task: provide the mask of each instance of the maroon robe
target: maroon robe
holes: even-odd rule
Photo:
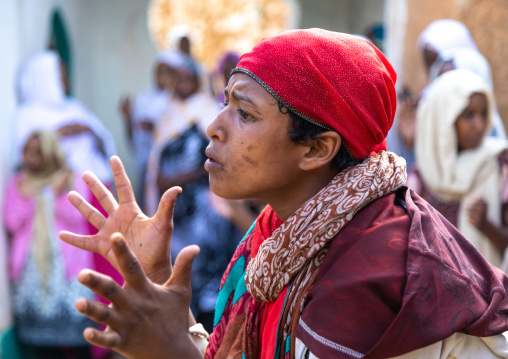
[[[318,358],[357,358],[364,354],[369,358],[383,358],[396,356],[427,346],[444,339],[457,332],[478,336],[490,336],[507,331],[508,303],[505,290],[508,286],[508,278],[499,270],[488,263],[481,255],[444,217],[412,191],[404,187],[396,192],[374,201],[359,212],[332,242],[313,286],[309,292],[296,335]]]

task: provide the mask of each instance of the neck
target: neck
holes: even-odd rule
[[[285,221],[292,215],[308,200],[314,196],[332,180],[337,173],[335,172],[329,172],[325,175],[321,174],[320,176],[313,176],[306,181],[303,181],[293,188],[290,189],[283,195],[278,194],[276,197],[266,201],[270,205],[281,220]]]

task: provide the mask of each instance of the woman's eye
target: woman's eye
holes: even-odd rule
[[[467,111],[464,113],[464,117],[468,119],[472,119],[474,117],[474,113],[471,111]]]
[[[244,120],[248,120],[253,118],[252,116],[241,109],[238,110],[238,111],[240,115],[240,117]]]
[[[227,107],[228,103],[228,102],[225,101],[219,105],[223,108]]]

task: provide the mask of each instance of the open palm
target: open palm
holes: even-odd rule
[[[69,200],[79,211],[99,232],[94,235],[80,235],[62,230],[59,235],[62,240],[81,249],[101,254],[118,270],[119,266],[111,248],[110,241],[111,235],[116,232],[122,233],[127,244],[136,257],[147,276],[157,282],[166,281],[171,271],[170,246],[170,240],[173,228],[173,210],[176,198],[181,191],[180,187],[174,187],[165,192],[161,200],[157,213],[151,218],[147,217],[141,210],[136,202],[130,181],[119,157],[113,156],[110,162],[119,199],[118,203],[112,194],[93,173],[88,172],[83,175],[84,180],[109,216],[106,218],[80,195],[76,192],[70,192],[68,196]]]

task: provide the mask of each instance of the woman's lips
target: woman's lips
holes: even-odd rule
[[[213,151],[209,148],[207,148],[205,152],[205,153],[208,158],[205,163],[204,167],[206,171],[211,172],[219,170],[222,166],[220,163],[215,160]]]

